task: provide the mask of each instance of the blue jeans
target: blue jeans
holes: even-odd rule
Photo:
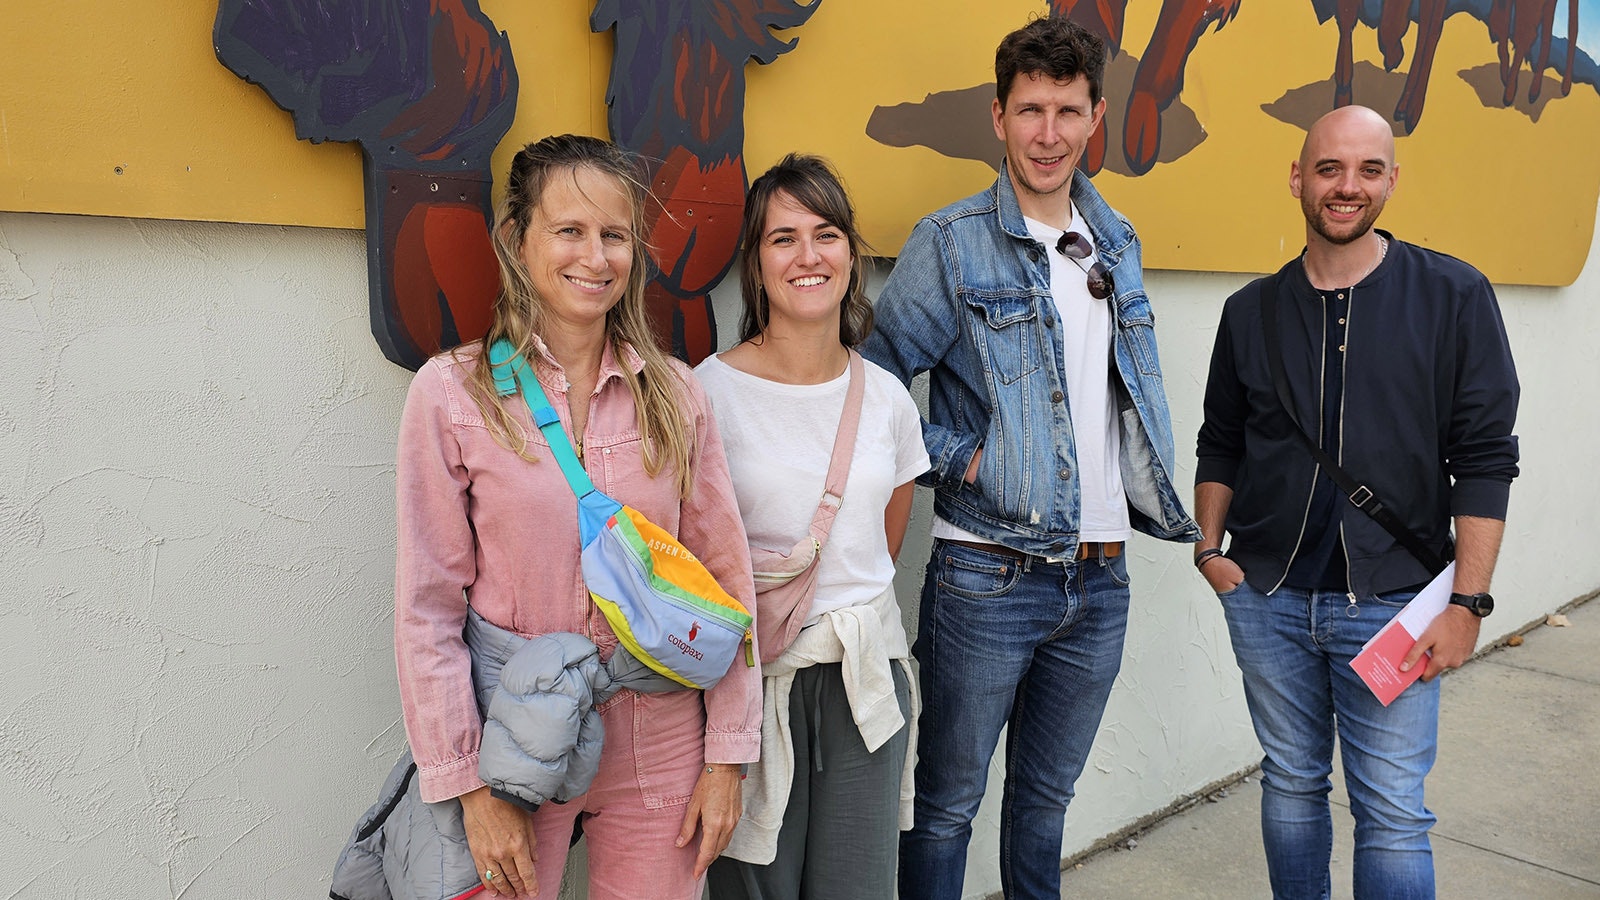
[[[1385,709],[1348,665],[1364,644],[1413,596],[1408,592],[1385,594],[1352,607],[1344,593],[1279,588],[1271,597],[1245,583],[1220,596],[1254,727],[1265,754],[1262,764],[1262,830],[1273,896],[1279,900],[1329,897],[1332,830],[1328,799],[1334,738],[1337,733],[1355,830],[1353,894],[1357,900],[1414,900],[1434,897],[1434,874],[1428,833],[1436,818],[1424,805],[1424,780],[1436,758],[1439,682],[1414,682]]]
[[[924,583],[919,629],[913,652],[919,663],[923,699],[918,750],[914,828],[900,836],[900,900],[960,899],[972,822],[984,793],[989,766],[1002,726],[1007,727],[1006,775],[1001,815],[1000,869],[1005,897],[1059,900],[1064,815],[1094,738],[1121,661],[1129,601],[1125,557],[1051,564],[1036,558],[1027,561],[936,540]]]

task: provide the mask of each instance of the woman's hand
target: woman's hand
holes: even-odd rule
[[[703,875],[711,863],[726,847],[742,813],[741,796],[742,767],[737,764],[705,764],[689,802],[681,829],[675,844],[680,848],[686,846],[692,838],[698,822],[702,830],[700,849],[695,863],[694,876],[698,878]]]
[[[530,829],[528,813],[515,805],[492,796],[488,787],[484,786],[461,796],[467,842],[480,878],[486,886],[488,894],[509,897],[525,894],[537,896],[538,888],[534,866],[536,858],[534,835]]]

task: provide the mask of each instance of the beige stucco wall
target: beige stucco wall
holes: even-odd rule
[[[384,360],[368,333],[363,239],[348,231],[0,214],[0,617],[0,866],[8,898],[320,897],[336,850],[402,745],[390,640],[394,436],[408,375]],[[1255,754],[1219,610],[1187,564],[1187,549],[1142,539],[1132,546],[1135,598],[1124,667],[1068,820],[1066,853],[1253,762]],[[1600,330],[1600,246],[1580,281],[1567,289],[1502,288],[1500,296],[1523,378],[1523,459],[1486,642],[1600,586],[1600,562],[1585,524],[1600,497],[1587,454],[1600,440],[1592,339]],[[1244,278],[1186,273],[1150,274],[1184,483],[1189,482],[1205,365],[1221,300]],[[994,800],[982,808],[966,888],[975,897],[998,888]],[[927,541],[909,541],[902,568],[903,601],[913,607]],[[733,295],[720,294],[724,327],[736,319]],[[925,497],[912,534],[927,533]]]

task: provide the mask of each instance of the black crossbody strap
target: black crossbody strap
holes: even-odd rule
[[[1266,354],[1275,390],[1282,410],[1294,426],[1294,432],[1320,467],[1333,479],[1350,503],[1377,522],[1435,576],[1445,568],[1446,562],[1410,530],[1379,499],[1368,486],[1359,482],[1326,453],[1317,441],[1310,436],[1296,418],[1288,391],[1277,317],[1277,295],[1280,276],[1275,276],[1263,283],[1261,301],[1262,327],[1266,344]]]

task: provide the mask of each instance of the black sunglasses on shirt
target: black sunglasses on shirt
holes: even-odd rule
[[[1091,255],[1092,249],[1083,235],[1072,231],[1066,231],[1055,244],[1057,252],[1072,260],[1086,275],[1088,291],[1093,299],[1106,300],[1111,296],[1113,287],[1110,273],[1100,261],[1096,260],[1086,268],[1082,261]]]

